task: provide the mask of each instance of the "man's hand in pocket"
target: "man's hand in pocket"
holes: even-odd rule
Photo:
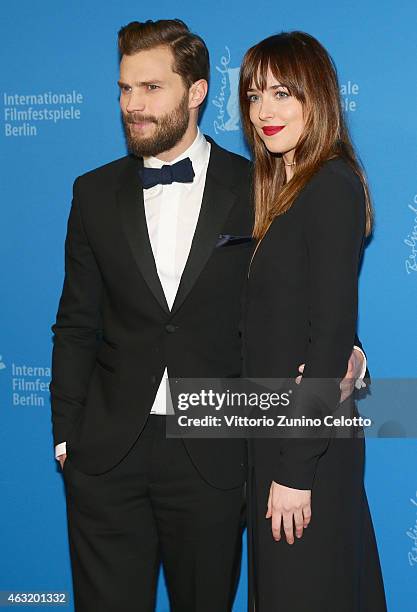
[[[61,470],[63,470],[64,465],[67,455],[65,454],[61,454],[63,455],[59,455],[57,458],[61,466]]]

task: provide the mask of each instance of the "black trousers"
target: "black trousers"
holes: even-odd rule
[[[76,612],[149,612],[154,610],[157,579],[161,561],[164,569],[172,612],[229,612],[232,608],[240,567],[244,501],[242,487],[226,490],[217,489],[205,482],[191,461],[182,440],[165,438],[165,416],[151,415],[144,430],[133,448],[120,464],[109,472],[94,477],[75,470],[69,454],[64,466],[68,524],[75,607]]]

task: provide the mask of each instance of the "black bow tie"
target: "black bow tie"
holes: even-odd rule
[[[192,182],[195,175],[191,161],[188,157],[171,165],[165,164],[160,168],[156,168],[140,167],[139,172],[144,190],[159,184],[170,184],[174,182],[185,183]]]

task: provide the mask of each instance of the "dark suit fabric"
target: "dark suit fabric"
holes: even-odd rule
[[[74,466],[86,473],[99,474],[109,470],[125,456],[140,434],[152,406],[165,366],[171,377],[239,377],[241,370],[241,347],[239,327],[242,289],[251,252],[251,241],[216,247],[220,235],[251,236],[252,222],[249,185],[250,164],[246,159],[223,150],[213,143],[201,210],[190,253],[172,310],[168,308],[157,272],[147,231],[137,159],[126,157],[80,177],[75,183],[66,241],[66,274],[54,331],[53,367],[51,387],[54,444],[65,441]],[[190,440],[186,443],[190,454],[205,478],[216,486],[227,488],[240,484],[244,479],[244,445],[239,441],[215,441]]]
[[[347,362],[356,340],[358,270],[364,242],[365,202],[361,183],[345,161],[336,158],[326,162],[310,180],[287,213],[276,218],[259,244],[251,265],[246,291],[243,334],[245,376],[264,378],[296,378],[299,363],[305,363],[304,380],[314,391],[313,395],[307,394],[303,401],[316,401],[318,413],[329,413],[339,394],[339,380],[345,375]],[[368,610],[379,612],[386,609],[378,556],[363,483],[364,439],[253,439],[250,443],[250,474],[251,558],[255,567],[256,612],[356,612]],[[269,489],[272,480],[292,488],[312,490],[312,521],[302,537],[291,546],[283,539],[279,542],[272,540],[271,521],[265,519]]]
[[[55,325],[51,390],[54,443],[67,442],[67,458],[64,469],[76,612],[144,611],[152,610],[157,561],[163,560],[173,610],[194,612],[230,610],[237,575],[242,519],[243,486],[246,476],[246,448],[243,440],[166,439],[161,430],[161,418],[149,415],[165,366],[171,377],[200,378],[240,376],[241,366],[240,312],[242,290],[252,249],[251,235],[253,222],[250,200],[250,164],[246,159],[223,150],[211,140],[211,151],[201,210],[188,259],[171,312],[168,308],[150,246],[138,169],[142,160],[128,156],[86,174],[76,180],[65,246],[65,280]]]
[[[76,469],[70,460],[65,462],[64,474],[75,608],[76,612],[118,612],[152,612],[155,608],[155,596],[159,565],[162,561],[172,612],[194,612],[231,611],[239,573],[244,503],[242,486],[225,490],[210,486],[201,476],[190,459],[181,439],[166,439],[165,434],[165,416],[150,415],[138,441],[126,457],[112,470],[100,475],[89,475]]]

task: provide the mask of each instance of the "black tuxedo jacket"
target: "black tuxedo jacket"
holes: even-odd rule
[[[171,377],[236,377],[241,373],[241,345],[239,328],[242,290],[253,248],[250,238],[253,224],[250,196],[250,163],[244,158],[226,151],[209,139],[212,147],[202,205],[190,253],[172,310],[169,310],[157,272],[148,235],[138,168],[141,160],[128,156],[83,175],[76,180],[65,245],[65,279],[56,320],[52,328],[54,335],[51,394],[54,443],[67,442],[68,457],[77,469],[90,474],[104,473],[120,462],[139,437],[147,419],[166,365]],[[215,440],[189,439],[184,442],[191,458],[203,477],[216,487],[227,488],[239,485],[245,478],[245,443],[241,440]]]

